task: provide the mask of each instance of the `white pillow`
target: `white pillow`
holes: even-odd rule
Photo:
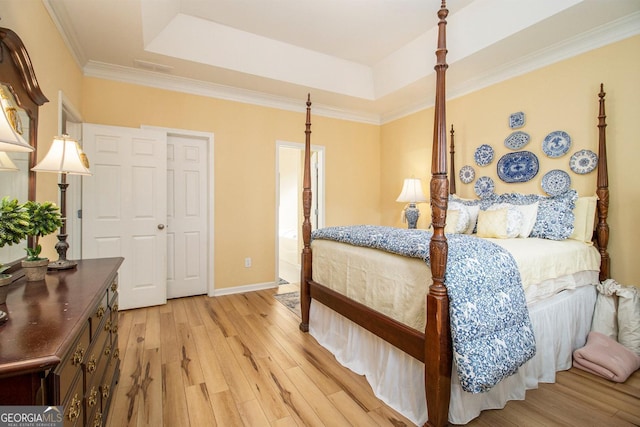
[[[507,218],[508,208],[501,208],[503,209],[485,210],[481,210],[478,215],[477,232],[477,237],[494,238],[507,238]]]
[[[448,234],[461,234],[467,228],[469,220],[469,216],[465,209],[447,209],[446,225],[445,226],[444,232]],[[433,226],[432,223],[429,227],[429,230],[433,231]]]
[[[534,226],[537,218],[537,214],[539,202],[535,202],[535,203],[527,205],[512,205],[522,214],[522,218],[521,227],[519,233],[517,237],[525,238],[529,237]]]
[[[523,219],[523,215],[517,207],[513,205],[506,203],[498,203],[490,206],[486,211],[491,211],[501,209],[507,209],[506,220],[506,238],[513,238],[518,237],[521,231],[522,227]]]
[[[476,226],[478,215],[480,209],[479,205],[475,205],[471,206],[467,205],[457,202],[453,201],[449,201],[448,205],[449,209],[455,210],[466,211],[468,218],[467,226],[465,230],[460,233],[466,234],[472,234]]]
[[[592,243],[593,232],[595,221],[595,215],[597,204],[597,196],[584,196],[578,198],[575,203],[575,207],[573,211],[575,217],[574,222],[574,230],[569,238],[587,243]]]

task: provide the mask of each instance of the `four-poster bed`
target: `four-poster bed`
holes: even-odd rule
[[[409,394],[424,396],[421,408],[409,408],[414,420],[430,426],[445,426],[452,417],[454,422],[466,422],[484,409],[503,407],[507,400],[523,398],[525,389],[535,387],[538,381],[553,381],[556,370],[567,369],[566,362],[553,353],[562,353],[565,360],[576,346],[583,345],[590,325],[595,295],[594,283],[609,277],[608,234],[607,216],[609,200],[607,170],[604,99],[602,85],[599,95],[599,134],[597,192],[597,222],[593,235],[596,249],[583,242],[556,242],[533,239],[535,245],[569,246],[582,254],[583,266],[564,271],[572,283],[553,284],[550,301],[534,301],[529,290],[526,296],[532,323],[526,318],[517,324],[524,330],[531,328],[535,331],[538,353],[534,358],[530,351],[517,365],[524,367],[512,376],[513,370],[506,373],[501,383],[487,385],[488,393],[467,393],[467,379],[460,378],[460,361],[459,332],[452,334],[451,325],[461,323],[452,298],[453,274],[450,270],[460,257],[457,245],[468,245],[467,236],[445,235],[445,231],[450,193],[455,193],[455,181],[447,176],[445,85],[446,59],[446,18],[448,13],[444,0],[438,13],[439,23],[436,71],[436,95],[430,192],[433,231],[422,259],[401,257],[394,254],[378,255],[379,250],[368,247],[362,252],[351,252],[351,246],[338,242],[315,239],[312,252],[310,154],[311,116],[311,100],[307,99],[302,232],[304,244],[302,254],[301,291],[302,331],[311,331],[315,338],[341,358],[360,357],[356,349],[351,356],[352,344],[347,338],[362,328],[374,335],[372,343],[364,353],[380,348],[377,340],[383,340],[388,347],[379,359],[404,359],[396,364],[395,360],[385,361],[384,371],[391,365],[411,365],[410,369],[388,370],[397,382],[378,393],[403,404],[407,395],[388,396],[405,387]],[[409,301],[419,300],[418,308],[423,318],[413,319],[401,316],[417,311],[403,306],[401,315],[394,315],[386,302],[367,304],[370,297],[366,277],[352,287],[346,287],[340,274],[329,259],[332,253],[350,260],[361,260],[360,271],[367,271],[367,277],[373,277],[371,265],[378,265],[382,276],[391,270],[391,285],[396,280],[393,269],[419,270],[416,276],[405,278],[402,284],[422,289],[422,297],[408,296]],[[555,316],[569,315],[578,326],[571,330],[551,332],[546,340],[539,326],[551,314]],[[495,246],[505,246],[510,252],[526,254],[522,256],[513,255],[521,271],[526,261],[527,248],[521,244],[530,239],[517,239],[519,248],[509,248],[510,243],[501,241]],[[455,171],[453,133],[451,128],[451,172]],[[349,360],[342,363],[359,371],[360,361]],[[542,282],[548,293],[547,277],[536,278]],[[563,342],[561,351],[553,347],[555,341]],[[416,393],[416,387],[423,388],[424,394]],[[534,279],[522,278],[527,285]],[[410,373],[404,378],[400,377],[403,371]],[[423,378],[416,380],[420,372],[424,372]],[[390,288],[383,284],[381,293]],[[508,298],[518,298],[517,291]],[[376,276],[376,283],[385,281]],[[543,300],[544,292],[536,297]],[[540,203],[549,203],[540,197]],[[430,260],[427,267],[423,259]],[[343,346],[346,354],[340,354]],[[454,354],[457,362],[454,370]],[[378,257],[368,262],[369,257]]]

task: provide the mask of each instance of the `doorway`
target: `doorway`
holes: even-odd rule
[[[302,205],[304,154],[304,144],[278,141],[276,145],[277,156],[276,173],[276,228],[277,232],[276,247],[276,276],[277,283],[299,283],[300,273],[300,256],[303,244],[301,230],[303,218]],[[312,201],[310,221],[313,230],[324,226],[324,147],[312,146],[311,159],[311,179]]]

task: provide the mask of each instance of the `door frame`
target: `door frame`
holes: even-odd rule
[[[304,153],[305,147],[304,143],[291,142],[280,140],[276,140],[275,153],[275,280],[276,285],[279,281],[279,263],[280,259],[279,248],[279,229],[280,181],[280,167],[279,154],[280,148],[292,148]],[[317,202],[318,210],[317,214],[318,228],[324,227],[325,217],[325,146],[311,145],[311,152],[318,152],[318,167]],[[298,239],[299,243],[303,238],[300,232]],[[302,195],[302,188],[298,196],[300,201]]]
[[[214,163],[214,133],[174,128],[170,128],[146,125],[141,125],[141,129],[156,130],[165,132],[167,136],[179,136],[205,139],[208,141],[207,148],[207,180],[208,188],[206,189],[208,201],[207,205],[208,209],[207,216],[208,220],[208,256],[206,280],[207,280],[207,295],[211,297],[215,296],[214,253],[214,242],[215,232],[214,207],[215,197],[214,176],[215,174],[213,169]]]

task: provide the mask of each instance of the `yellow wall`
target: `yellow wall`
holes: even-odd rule
[[[214,134],[214,180],[215,286],[220,288],[259,283],[272,282],[275,277],[275,212],[275,180],[276,140],[304,143],[304,112],[297,113],[93,78],[86,78],[84,82],[82,110],[85,122],[130,127],[148,125],[210,132]],[[359,221],[379,223],[379,127],[320,117],[312,117],[312,144],[326,146],[326,225],[347,224]],[[252,257],[252,268],[244,268],[244,257]],[[300,99],[304,108],[305,94]]]
[[[610,191],[609,223],[611,228],[610,247],[612,277],[621,283],[640,285],[640,266],[637,262],[633,245],[640,240],[640,230],[633,221],[640,213],[640,187],[633,177],[640,157],[640,77],[640,35],[581,55],[449,101],[447,105],[447,124],[455,126],[456,174],[461,166],[468,164],[474,167],[477,177],[485,175],[495,180],[496,192],[541,192],[540,183],[543,175],[554,168],[569,171],[573,187],[582,195],[595,194],[596,171],[586,175],[578,175],[570,171],[568,164],[571,153],[581,149],[590,149],[597,153],[597,124],[599,83],[605,84]],[[412,173],[423,179],[423,186],[427,191],[430,177],[433,112],[431,108],[382,126],[382,219],[385,224],[400,226],[399,204],[394,202],[401,187],[401,178]],[[497,177],[496,166],[498,158],[510,151],[504,145],[504,140],[511,132],[508,123],[509,114],[519,111],[526,112],[526,125],[521,129],[531,135],[531,141],[524,149],[537,153],[541,170],[531,182],[519,184],[506,184]],[[541,144],[545,136],[553,130],[565,130],[572,138],[572,146],[568,154],[558,159],[551,159],[542,153]],[[473,152],[480,144],[490,144],[495,150],[494,161],[488,166],[478,167],[473,160]],[[457,194],[474,198],[473,184],[462,184],[456,175]],[[418,226],[427,226],[431,221],[427,203],[420,206],[423,213]]]

